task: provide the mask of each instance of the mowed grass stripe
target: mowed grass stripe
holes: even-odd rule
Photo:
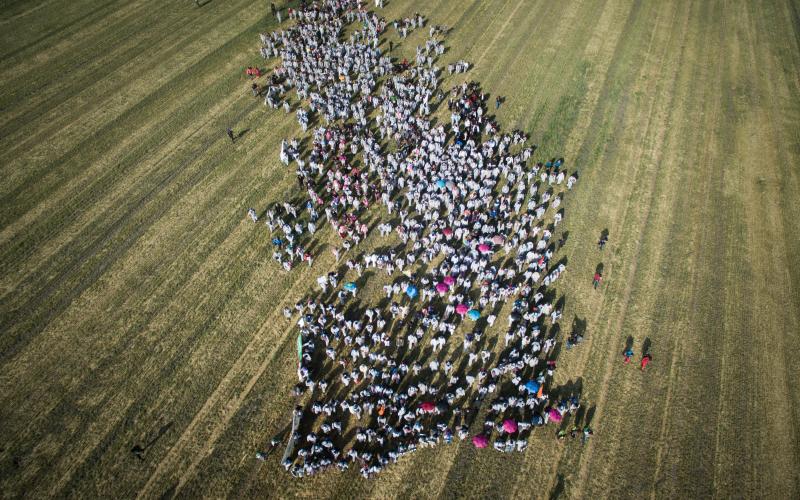
[[[776,74],[764,79],[763,97],[769,99],[771,106],[767,110],[773,132],[767,136],[774,138],[773,148],[777,161],[771,165],[776,169],[763,199],[772,209],[771,213],[765,215],[771,224],[757,226],[761,228],[775,227],[776,235],[782,242],[775,254],[785,254],[784,265],[772,255],[768,260],[776,266],[776,272],[787,277],[774,283],[774,273],[767,274],[768,288],[782,298],[782,311],[790,313],[791,324],[800,325],[800,228],[800,174],[795,167],[800,151],[783,147],[780,145],[800,143],[800,134],[794,124],[800,121],[800,111],[794,104],[800,101],[800,81],[791,76],[800,72],[800,51],[784,49],[784,43],[794,35],[794,49],[800,44],[800,7],[791,2],[785,2],[782,11],[774,14],[786,19],[785,32],[769,30],[760,34],[759,42],[773,45],[761,49],[762,55],[775,71],[784,68],[784,74]],[[789,381],[800,377],[800,343],[792,342],[784,336],[777,344],[789,369]],[[800,435],[800,395],[798,391],[788,390],[792,397],[794,436]],[[769,12],[755,11],[758,26],[765,27],[770,25]],[[795,488],[800,491],[800,484]]]
[[[25,356],[29,358],[22,357],[16,367],[19,369],[29,369],[35,372],[40,370],[36,368],[36,365],[48,360],[54,364],[47,370],[40,371],[53,373],[53,371],[69,368],[68,366],[64,366],[63,353],[59,355],[63,358],[59,361],[59,356],[47,355],[46,353],[38,352],[25,352]],[[83,352],[82,347],[90,347],[83,345],[89,340],[95,339],[99,342],[103,341],[102,337],[98,338],[94,336],[89,336],[83,339],[75,339],[75,343],[69,345],[75,347],[77,352],[81,352],[83,356],[91,354],[97,355],[97,351]],[[162,200],[157,204],[164,209],[168,209],[173,210],[172,203],[167,204],[165,201],[174,201],[174,198],[166,198],[166,200]],[[208,176],[212,171],[207,169],[198,171]],[[93,332],[93,329],[87,328],[91,333],[100,333],[98,332]],[[113,263],[113,259],[105,264],[108,265]],[[92,349],[96,349],[101,346],[92,346]],[[68,318],[63,321],[69,321],[73,318]],[[86,362],[81,360],[79,364],[83,364]],[[56,331],[59,331],[58,325],[56,325]],[[216,137],[212,140],[219,141]],[[108,311],[113,313],[113,308]],[[154,208],[158,210],[159,206]],[[80,318],[76,318],[80,322]]]
[[[73,19],[67,21],[60,15],[51,17],[45,16],[36,16],[33,20],[36,24],[36,29],[32,29],[27,23],[20,23],[20,27],[28,27],[28,33],[15,29],[4,30],[4,38],[2,46],[9,51],[0,54],[0,62],[4,63],[4,69],[13,68],[13,63],[9,65],[10,61],[18,62],[20,60],[33,55],[42,50],[39,46],[44,41],[56,38],[63,39],[75,34],[81,34],[82,30],[106,16],[114,13],[112,6],[116,3],[122,3],[117,0],[108,0],[99,5],[95,2],[86,2],[85,6],[76,2],[69,2],[70,6],[78,7],[78,16]],[[51,21],[55,17],[55,22],[50,26],[45,26],[43,22]],[[60,7],[58,13],[63,13]],[[37,37],[32,40],[28,37]]]
[[[684,64],[685,69],[679,89],[683,92],[688,92],[690,97],[679,99],[676,102],[688,101],[686,107],[687,118],[683,121],[686,123],[687,130],[691,130],[696,124],[699,117],[706,117],[706,119],[714,119],[714,113],[702,113],[707,110],[704,107],[707,103],[710,96],[703,94],[697,94],[694,90],[695,85],[694,78],[713,78],[714,69],[708,69],[708,60],[713,60],[713,55],[706,54],[708,59],[705,58],[698,60],[691,59],[692,55],[701,53],[695,49],[700,46],[708,49],[709,41],[714,39],[710,34],[708,38],[701,38],[693,40],[696,45],[689,45],[689,50],[685,51],[689,59]],[[697,144],[691,144],[683,148],[675,147],[675,151],[683,151],[683,150],[696,151],[698,155],[694,161],[699,164],[703,164],[704,155],[707,160],[707,151],[703,151]],[[664,357],[665,368],[669,363],[670,350],[658,348],[654,352],[660,357]],[[633,429],[634,433],[632,435],[638,442],[647,443],[639,438],[640,435],[648,430],[637,429]],[[684,335],[683,338],[690,341],[690,347],[679,350],[682,352],[690,352],[693,348],[691,335]],[[629,486],[635,481],[634,478],[620,477],[620,481],[624,481],[623,485]],[[697,74],[697,67],[705,68],[711,74]],[[691,19],[695,20],[703,18],[698,12],[692,12]],[[679,410],[673,406],[671,418],[679,418],[674,413]],[[706,478],[710,478],[710,470],[704,472]],[[654,345],[657,346],[658,338],[655,336]],[[690,29],[690,33],[696,33],[697,29]],[[706,188],[699,184],[702,193]],[[690,155],[687,161],[691,162],[693,157]],[[713,377],[708,380],[708,383],[713,383]],[[692,231],[692,228],[683,228],[686,230]],[[645,449],[645,456],[650,455]],[[660,371],[661,362],[657,368]],[[621,470],[618,468],[612,468],[612,470]],[[641,421],[638,417],[635,421]],[[694,474],[699,473],[696,469]],[[697,300],[693,296],[692,300]],[[697,182],[693,185],[698,186]],[[681,131],[680,137],[684,131]],[[615,463],[619,464],[619,460]]]
[[[182,17],[168,16],[169,24],[157,28],[146,24],[141,27],[146,32],[125,37],[136,42],[119,47],[109,57],[113,64],[102,61],[96,71],[83,71],[73,79],[68,79],[73,85],[58,92],[51,102],[32,102],[33,115],[29,110],[8,126],[7,168],[15,193],[29,191],[42,176],[42,172],[48,172],[61,163],[60,157],[73,145],[87,139],[93,140],[96,131],[165,83],[211,53],[243,25],[253,21],[245,9],[232,9],[225,23],[216,23],[211,19],[206,19],[206,24],[189,23]],[[25,177],[18,175],[18,162],[26,164]],[[131,79],[130,74],[135,71],[140,78]],[[113,41],[106,41],[104,45],[117,46]],[[28,151],[21,158],[18,151]],[[162,31],[168,32],[169,36],[160,36]]]
[[[214,387],[208,384],[216,378],[213,370],[197,371],[197,365],[224,366],[225,360],[236,359],[237,344],[229,341],[230,330],[240,330],[235,327],[235,320],[227,311],[232,308],[239,312],[246,304],[254,302],[237,299],[246,284],[253,281],[252,276],[259,266],[247,265],[228,265],[209,274],[201,269],[191,280],[199,284],[185,288],[190,297],[182,296],[179,301],[170,303],[179,307],[187,302],[198,304],[195,311],[203,313],[185,317],[183,324],[165,325],[161,328],[147,328],[160,334],[174,332],[173,338],[181,342],[180,346],[160,346],[164,351],[181,353],[173,358],[168,366],[146,366],[147,351],[141,351],[137,361],[129,361],[132,370],[143,369],[153,376],[148,377],[152,383],[171,386],[171,390],[153,394],[153,398],[171,395],[169,403],[164,409],[165,414],[171,414],[171,405],[178,401],[182,407],[190,407],[196,396]],[[222,262],[219,253],[227,255],[236,252],[249,262],[255,260],[261,250],[248,239],[236,238],[237,246],[225,250],[217,248],[203,261],[207,268],[211,263]],[[94,449],[84,465],[85,470],[92,470],[94,465],[102,458],[107,458],[108,440]],[[148,385],[142,385],[143,397],[149,397]],[[123,419],[117,419],[117,428],[126,426]],[[165,311],[164,315],[174,319],[174,312]],[[184,332],[193,332],[187,342]],[[264,298],[275,300],[275,295]],[[139,364],[140,360],[144,362],[144,369]],[[81,483],[73,480],[75,487]],[[116,431],[107,436],[115,437]],[[150,456],[157,452],[150,449]],[[131,412],[131,416],[136,416],[138,412]],[[231,239],[228,235],[224,244]],[[64,489],[71,489],[69,484]]]
[[[176,78],[111,124],[106,129],[107,145],[113,149],[103,152],[95,151],[95,156],[87,159],[92,160],[91,166],[83,176],[88,175],[91,181],[81,182],[81,178],[75,179],[66,186],[75,185],[74,189],[80,189],[79,193],[73,194],[68,198],[63,188],[50,194],[47,206],[38,205],[43,212],[34,219],[25,221],[25,216],[20,222],[45,224],[49,232],[34,234],[40,239],[56,230],[68,228],[78,222],[75,218],[76,208],[65,204],[67,199],[74,201],[76,196],[108,196],[107,188],[97,189],[102,183],[116,185],[120,174],[124,174],[128,179],[131,174],[123,169],[142,168],[126,160],[135,160],[151,153],[155,155],[159,148],[180,146],[188,133],[192,131],[175,118],[175,113],[197,113],[202,111],[186,90],[192,87],[188,81]],[[192,82],[204,89],[208,86],[209,92],[235,84],[236,78],[224,73],[220,76],[214,75]],[[161,106],[162,120],[143,126],[138,122],[154,110],[166,96],[172,96],[169,107]],[[33,260],[40,262],[50,247],[37,244],[28,244],[30,251],[40,252]],[[63,221],[53,221],[58,215],[55,209],[70,210]],[[169,130],[178,130],[182,133],[176,137],[170,136]],[[19,260],[19,250],[11,248],[6,251],[13,251]],[[204,70],[202,65],[192,69],[198,72]],[[4,238],[10,238],[9,230],[5,229]],[[130,127],[135,129],[133,133],[125,133]],[[120,142],[112,141],[118,135]],[[130,151],[135,144],[139,149]],[[16,272],[23,273],[17,265]],[[78,162],[77,153],[73,161]],[[23,246],[24,241],[15,243]],[[46,212],[50,218],[43,217]],[[121,155],[124,161],[118,161]]]
[[[47,112],[71,96],[70,88],[84,90],[93,79],[81,80],[84,76],[97,78],[110,73],[126,62],[131,53],[130,48],[138,45],[143,49],[153,42],[146,37],[157,38],[157,30],[147,30],[148,22],[156,29],[163,28],[162,24],[166,18],[157,10],[153,13],[160,17],[155,24],[142,13],[147,9],[144,4],[130,3],[122,8],[110,11],[107,16],[95,20],[94,24],[81,30],[75,38],[60,40],[55,46],[45,47],[32,59],[37,61],[38,65],[27,68],[16,67],[5,80],[3,90],[0,94],[0,105],[5,111],[0,122],[0,129],[3,133],[3,146],[10,139],[15,139],[19,129],[29,121]],[[41,74],[44,66],[55,77],[45,85],[32,84]],[[168,7],[161,5],[163,11],[168,11]]]
[[[222,380],[209,387],[215,390],[202,408],[195,414],[192,420],[180,436],[177,443],[173,444],[158,464],[142,493],[146,494],[159,484],[163,486],[170,477],[178,479],[177,487],[178,491],[186,480],[190,479],[197,464],[213,446],[237,408],[237,404],[231,405],[231,400],[240,401],[249,394],[251,388],[258,379],[275,361],[275,355],[266,353],[275,351],[264,349],[264,334],[267,339],[281,342],[281,346],[289,345],[295,338],[282,330],[275,331],[275,322],[280,311],[278,306],[269,312],[269,319],[261,321],[241,333],[250,334],[257,329],[256,336],[249,341],[243,351],[237,356]],[[280,280],[288,283],[282,286],[280,282],[271,284],[270,291],[266,295],[273,303],[282,302],[292,295],[286,292],[298,286],[304,289],[309,285],[312,274],[320,272],[318,267],[312,270],[305,266],[287,276],[280,275]],[[239,308],[232,308],[231,314],[239,315]],[[182,471],[176,478],[175,467],[179,467]],[[163,477],[164,471],[168,471],[173,476]],[[273,267],[268,274],[274,275],[277,270]],[[253,245],[252,241],[248,240],[245,245]],[[259,252],[264,252],[264,248],[259,248]],[[261,310],[255,306],[254,311]],[[255,304],[251,301],[246,303]]]
[[[660,173],[653,182],[654,189],[647,215],[639,230],[642,242],[637,260],[641,263],[635,277],[631,294],[638,298],[636,307],[629,309],[616,340],[616,349],[609,353],[609,366],[617,382],[610,386],[607,401],[625,401],[625,412],[619,412],[619,406],[608,406],[609,412],[603,412],[603,441],[607,442],[604,452],[610,461],[637,452],[650,459],[641,461],[637,469],[613,476],[603,476],[597,479],[598,484],[606,480],[606,489],[610,483],[615,494],[626,492],[649,494],[640,478],[652,476],[656,465],[652,459],[657,453],[657,443],[653,438],[658,429],[655,425],[640,425],[630,430],[630,422],[657,422],[658,402],[667,396],[655,388],[646,391],[642,388],[655,378],[659,378],[670,364],[671,350],[659,348],[668,344],[668,336],[663,335],[673,330],[672,318],[659,303],[664,271],[670,266],[669,251],[662,243],[675,239],[667,232],[673,217],[673,200],[683,189],[681,171],[674,169],[663,173],[666,158],[674,148],[668,131],[682,122],[678,85],[683,54],[681,50],[687,29],[687,11],[670,9],[661,24],[665,29],[654,45],[657,49],[650,62],[650,71],[642,75],[641,82],[651,86],[648,95],[657,107],[646,114],[656,114],[655,124],[642,139],[643,152],[648,153],[644,158],[633,158],[633,162],[644,162],[649,169]],[[645,341],[650,341],[659,360],[656,375],[639,373],[635,367],[621,366],[619,355],[628,337],[634,338],[634,350],[640,355]],[[625,467],[609,467],[608,471],[622,471]]]
[[[721,203],[720,208],[724,212],[725,246],[718,251],[725,259],[725,286],[719,297],[725,301],[720,308],[723,314],[722,331],[723,342],[717,347],[720,357],[720,391],[717,406],[717,427],[715,432],[713,483],[714,491],[755,495],[762,487],[757,482],[761,463],[769,457],[758,460],[755,445],[761,440],[755,439],[747,449],[739,445],[736,431],[740,428],[756,428],[759,420],[760,401],[766,402],[760,386],[754,362],[757,354],[758,340],[752,336],[743,338],[742,334],[755,329],[753,304],[747,298],[755,295],[753,264],[761,260],[756,252],[747,262],[738,262],[738,257],[749,250],[748,212],[745,208],[741,195],[745,180],[752,175],[744,168],[733,169],[723,168],[717,186]],[[717,29],[720,45],[728,47],[729,52],[737,55],[733,63],[722,67],[719,96],[721,121],[730,125],[726,128],[718,127],[718,157],[726,166],[756,160],[754,156],[751,120],[744,122],[741,118],[748,111],[737,105],[740,100],[737,92],[721,92],[726,88],[736,88],[739,84],[749,89],[755,87],[754,83],[741,69],[755,63],[747,60],[735,32],[733,20],[727,14]],[[747,27],[751,19],[746,15],[739,18]],[[785,434],[786,428],[781,425],[776,431]]]
[[[723,189],[725,200],[737,209],[738,217],[732,218],[734,235],[728,250],[729,265],[727,292],[728,316],[739,319],[725,324],[729,350],[738,354],[723,377],[734,382],[724,396],[726,415],[718,435],[721,449],[717,456],[716,476],[732,491],[742,489],[740,483],[744,481],[748,491],[766,491],[769,496],[779,496],[782,490],[776,485],[792,485],[792,491],[800,492],[800,480],[793,472],[799,466],[798,431],[795,419],[797,395],[788,381],[798,377],[797,367],[792,371],[792,355],[798,351],[788,346],[781,331],[798,330],[797,308],[792,308],[790,270],[794,265],[786,252],[785,233],[780,214],[781,189],[792,189],[791,176],[775,183],[776,168],[755,169],[748,166],[759,164],[777,166],[789,161],[783,149],[777,146],[784,129],[775,126],[787,105],[779,101],[790,102],[786,77],[778,68],[787,62],[769,47],[779,39],[759,40],[762,36],[775,37],[760,33],[778,13],[779,6],[771,4],[763,10],[741,5],[734,15],[743,21],[724,33],[740,51],[739,64],[728,65],[728,79],[722,86],[736,90],[726,94],[725,110],[727,123],[736,123],[735,129],[720,132],[726,140],[726,162],[741,168],[725,170]],[[742,448],[734,437],[741,427],[756,429],[749,449]],[[749,476],[739,475],[731,480],[736,464],[750,460]],[[770,408],[771,419],[760,426],[764,407]],[[755,64],[765,68],[764,74],[749,71]],[[737,262],[743,254],[749,257],[742,263]],[[768,370],[759,370],[757,366],[770,366]]]
[[[40,0],[36,6],[30,6],[31,2],[23,0],[7,0],[4,4],[4,10],[3,15],[0,19],[0,25],[8,23],[12,21],[20,19],[31,14],[55,1],[53,0]]]
[[[200,160],[198,168],[177,179],[174,186],[170,186],[165,194],[155,199],[143,212],[138,221],[123,230],[120,237],[124,242],[130,233],[140,238],[150,234],[151,227],[163,227],[166,210],[173,211],[177,208],[172,206],[180,189],[187,193],[196,190],[199,182],[215,173],[219,165],[208,162],[208,154],[217,154],[224,149],[224,143],[215,131],[211,133],[207,132],[190,145],[195,147],[193,154],[182,159],[183,163]],[[171,237],[168,241],[170,245],[165,245],[165,241],[150,242],[148,246],[152,249],[144,253],[134,252],[130,254],[131,258],[155,258],[154,263],[165,268],[172,259],[180,259],[184,250],[195,249],[190,240]],[[35,365],[53,357],[45,353],[26,351],[12,367],[24,370],[30,368],[34,373],[39,371]],[[143,268],[130,268],[132,262],[126,262],[124,269],[130,269],[139,280],[153,276],[154,268],[152,264]],[[93,305],[112,314],[111,316],[103,315],[98,318],[88,317],[104,324],[110,318],[120,305],[112,305],[101,302]],[[198,238],[202,233],[196,232],[188,221],[186,224],[174,226],[176,230],[185,231],[185,237]],[[124,308],[120,313],[125,321],[131,321],[131,315],[141,312],[135,306],[128,309]],[[118,262],[107,261],[103,265],[110,266],[108,273],[114,278],[119,273]],[[102,351],[104,340],[97,339],[98,345],[84,346],[95,355]],[[114,295],[101,295],[104,301],[121,299],[128,300],[128,298]],[[141,287],[142,283],[125,282],[136,290]],[[150,217],[150,224],[144,224],[141,217]],[[150,294],[154,290],[142,290],[146,293],[145,298],[151,298]],[[129,251],[134,244],[139,245],[137,240],[125,249]],[[128,254],[118,253],[118,260]],[[124,283],[115,282],[114,286],[120,286]],[[56,368],[52,367],[42,371],[47,372]],[[193,182],[185,182],[186,178],[190,178]],[[57,363],[57,358],[52,358],[53,363]],[[119,327],[128,326],[123,322]],[[100,284],[108,280],[100,279]],[[113,330],[113,325],[108,325],[109,329]],[[208,148],[215,143],[213,150]],[[210,111],[219,112],[219,108]],[[78,321],[87,321],[79,317]],[[185,211],[188,215],[194,212]],[[186,259],[190,264],[194,261]],[[154,243],[161,243],[157,247]]]
[[[147,31],[148,23],[144,5],[130,4],[124,8],[114,11],[81,32],[82,38],[62,43],[64,53],[25,71],[16,69],[4,88],[17,90],[0,96],[0,106],[6,110],[0,122],[1,140],[4,160],[15,159],[14,152],[27,150],[24,146],[41,142],[36,140],[43,133],[59,129],[50,122],[71,118],[82,106],[95,104],[100,97],[94,90],[98,82],[113,74],[122,82],[125,77],[118,71],[132,58],[140,56],[158,40],[157,33]],[[42,71],[42,65],[58,77],[44,85],[30,85]],[[44,48],[42,54],[56,53],[56,48]],[[155,24],[158,29],[169,28],[162,22]],[[2,168],[4,173],[13,172],[5,163]],[[167,17],[156,11],[162,20]],[[41,54],[36,60],[46,59]],[[42,130],[44,124],[50,125]]]
[[[664,237],[658,232],[658,224],[652,224],[651,217],[658,217],[657,193],[662,189],[663,176],[658,173],[661,155],[664,149],[664,134],[673,120],[670,116],[675,101],[676,69],[681,64],[683,53],[667,45],[671,39],[681,47],[686,29],[686,17],[676,18],[673,12],[656,16],[657,28],[642,31],[654,34],[643,44],[649,49],[641,55],[642,61],[632,60],[631,64],[643,67],[625,100],[637,111],[627,120],[628,132],[621,138],[617,156],[610,159],[615,163],[624,163],[637,172],[634,182],[635,188],[626,204],[623,227],[611,228],[612,237],[619,247],[612,263],[621,261],[629,264],[618,270],[616,264],[607,277],[606,297],[613,288],[622,288],[623,301],[608,305],[615,308],[603,315],[609,317],[603,333],[605,366],[598,369],[599,373],[588,372],[587,376],[597,377],[604,382],[589,388],[597,401],[596,417],[603,425],[602,450],[607,460],[616,456],[615,449],[621,438],[615,437],[628,422],[623,418],[616,418],[613,412],[605,415],[603,411],[609,401],[618,401],[625,396],[627,379],[609,386],[610,378],[618,379],[612,373],[623,369],[617,366],[619,355],[629,334],[636,340],[635,348],[640,350],[644,337],[640,334],[642,321],[650,321],[646,307],[637,303],[634,308],[629,307],[628,297],[643,297],[638,301],[647,304],[653,289],[648,284],[653,278],[653,250],[646,243],[649,235],[657,239]],[[597,485],[602,484],[606,488],[615,482],[606,474],[617,469],[609,467],[589,475]],[[585,467],[575,479],[578,488],[586,486]],[[642,95],[654,95],[642,103]],[[650,88],[651,92],[644,94],[643,88]],[[642,146],[631,150],[632,145]],[[597,257],[606,263],[602,255]],[[666,70],[662,75],[662,64]],[[611,404],[612,409],[620,408]]]
[[[140,45],[128,50],[132,53],[114,54],[117,65],[103,64],[96,75],[83,73],[71,89],[58,95],[59,102],[63,104],[54,108],[48,103],[37,104],[41,120],[46,122],[48,126],[41,126],[35,116],[26,115],[19,118],[41,133],[31,133],[26,126],[11,125],[18,138],[10,140],[9,155],[16,155],[17,149],[28,150],[27,154],[8,164],[11,191],[4,193],[3,202],[20,206],[20,212],[9,213],[5,217],[12,218],[29,207],[25,200],[36,199],[31,193],[42,183],[42,177],[53,179],[53,169],[61,165],[71,145],[85,141],[94,143],[97,131],[151,93],[211,53],[221,44],[229,39],[231,30],[245,19],[233,17],[214,31],[212,24],[195,29],[189,29],[181,18],[172,19],[172,25],[166,28],[172,36],[160,37],[161,50],[146,37],[138,36]],[[131,80],[128,75],[134,67],[142,79]],[[144,26],[154,38],[160,34],[157,30]],[[23,170],[17,168],[21,162],[27,167]],[[175,30],[179,26],[184,26],[184,30]],[[177,64],[170,59],[180,59]],[[65,177],[62,169],[60,179]],[[22,177],[16,172],[25,172]]]
[[[113,224],[109,226],[107,231],[115,231],[114,227],[118,227],[119,222],[114,219],[109,215],[103,215],[102,219],[110,220]],[[75,250],[68,247],[63,249],[61,253],[68,259],[70,255],[74,257]],[[104,233],[106,234],[95,240],[94,248],[97,248],[97,245],[101,244],[107,237],[108,232]],[[137,159],[138,155],[134,153],[128,156],[130,160],[129,166],[133,166]],[[74,239],[72,241],[78,244],[86,243],[87,237],[82,238]],[[95,195],[99,194],[97,189],[91,190],[88,189],[85,191],[87,195]],[[51,224],[60,222],[54,217],[55,220],[47,221],[42,221]],[[113,179],[109,174],[109,181],[114,182],[118,179],[115,175]],[[173,121],[181,119],[172,114],[171,118]],[[157,136],[153,136],[151,140],[155,141],[160,138]],[[77,261],[75,261],[76,265],[81,264],[81,258]],[[127,199],[134,198],[137,196],[126,196]],[[198,111],[202,108],[197,108],[192,111]],[[156,183],[156,187],[160,187],[160,183]],[[89,252],[94,252],[90,246]],[[146,142],[143,148],[147,148]],[[37,303],[31,302],[31,306]],[[222,127],[221,123],[219,127]],[[118,208],[117,206],[112,208]],[[63,279],[63,277],[59,279]]]
[[[244,212],[244,208],[239,207],[241,208],[238,210],[241,214],[242,213]],[[245,304],[241,304],[242,306]],[[240,249],[239,249],[240,251],[242,250]]]
[[[216,136],[216,134],[212,134],[215,136]]]
[[[117,359],[117,366],[109,366],[109,369],[114,370],[114,374],[118,371],[123,376],[122,380],[124,380],[125,371],[121,371],[121,367],[119,365],[120,360]],[[150,349],[146,347],[147,344],[141,346],[147,350],[141,355],[146,357],[149,353]],[[229,188],[220,190],[218,194],[223,195],[228,192],[229,192]],[[202,208],[205,208],[207,210],[213,210],[213,206],[206,206]],[[221,280],[220,283],[229,283],[229,280]],[[227,151],[227,146],[226,144],[222,149],[222,151]],[[198,333],[205,331],[202,328],[198,330]],[[232,174],[228,174],[229,178],[233,176]],[[213,249],[217,246],[212,246],[211,249]],[[216,261],[215,259],[211,259],[212,262]],[[78,447],[78,449],[86,449],[84,448]],[[139,366],[138,368],[140,369],[143,367]],[[106,405],[98,405],[102,407]],[[222,304],[226,303],[223,300]],[[87,451],[91,450],[90,447]],[[241,252],[241,248],[238,250]],[[79,394],[82,391],[78,391]],[[111,391],[109,394],[113,394]],[[75,462],[73,459],[71,462]],[[192,259],[195,260],[200,260],[198,259]],[[186,351],[187,353],[190,351]]]

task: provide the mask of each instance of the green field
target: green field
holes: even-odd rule
[[[277,159],[281,138],[301,135],[295,116],[269,109],[250,95],[244,67],[265,64],[258,54],[258,33],[274,29],[267,2],[248,0],[165,1],[147,0],[3,0],[0,4],[0,424],[0,497],[323,497],[426,498],[430,497],[799,498],[800,486],[800,4],[795,1],[732,2],[702,1],[390,0],[381,14],[390,20],[419,11],[433,23],[451,26],[444,63],[464,58],[475,64],[465,78],[478,80],[490,94],[508,97],[497,116],[506,130],[524,129],[540,147],[535,158],[562,156],[582,177],[565,202],[569,270],[558,284],[567,297],[564,319],[587,321],[587,341],[559,358],[558,382],[581,380],[596,436],[587,444],[557,442],[550,433],[535,434],[526,453],[508,455],[461,444],[421,450],[369,481],[351,469],[302,480],[291,478],[273,457],[263,464],[252,456],[291,416],[295,375],[295,332],[280,312],[312,289],[316,275],[334,265],[331,252],[287,275],[271,262],[268,237],[245,220],[246,209],[285,199],[296,179]],[[649,338],[655,359],[646,372],[622,364],[620,353],[630,335],[638,349]],[[424,35],[421,29],[394,51],[411,58]],[[593,291],[590,279],[598,262],[606,268],[603,290]],[[595,243],[603,228],[610,232],[610,244],[600,254]],[[245,134],[232,146],[223,132],[228,125]],[[142,461],[130,454],[134,445],[149,442]],[[446,88],[465,79],[459,75],[446,79]]]

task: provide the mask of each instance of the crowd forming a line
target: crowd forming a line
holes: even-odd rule
[[[299,263],[314,264],[311,246],[315,234],[327,221],[341,242],[332,249],[337,262],[345,258],[346,273],[327,272],[316,279],[320,294],[283,311],[287,318],[296,319],[301,342],[296,395],[306,402],[295,409],[296,428],[283,464],[294,476],[308,476],[332,467],[345,469],[355,464],[367,478],[417,448],[471,438],[474,445],[506,452],[525,451],[532,428],[560,421],[580,407],[579,394],[554,390],[556,332],[562,310],[551,285],[566,271],[565,261],[556,261],[553,234],[563,219],[562,199],[578,180],[564,169],[563,158],[533,163],[534,148],[521,130],[506,134],[488,113],[487,96],[477,82],[465,82],[445,92],[440,89],[441,69],[435,64],[444,51],[442,26],[430,27],[428,41],[417,49],[415,61],[395,63],[380,49],[380,38],[393,28],[402,39],[427,23],[420,15],[389,23],[358,0],[323,0],[287,12],[293,26],[261,36],[263,58],[281,58],[262,92],[269,107],[291,110],[289,91],[294,90],[300,103],[295,115],[304,131],[316,121],[307,149],[296,139],[282,141],[279,161],[294,168],[304,202],[274,204],[263,217],[270,231],[274,260],[289,272]],[[359,251],[359,245],[372,230],[366,218],[382,206],[389,216],[376,227],[380,238],[396,238],[401,244],[387,250]],[[380,305],[359,300],[368,269],[376,269],[388,279]],[[431,112],[446,104],[450,117],[448,125],[436,124]],[[493,343],[500,340],[484,332],[495,325],[504,330],[498,352]],[[462,61],[447,66],[449,74],[466,71],[469,63]],[[505,302],[513,303],[503,322],[497,319]],[[247,213],[255,223],[262,220],[253,208]],[[345,39],[345,26],[358,27]],[[585,440],[592,433],[588,426],[581,431]],[[573,334],[568,347],[582,339]]]

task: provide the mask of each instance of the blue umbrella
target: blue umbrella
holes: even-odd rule
[[[356,284],[353,282],[349,282],[343,285],[344,289],[348,291],[355,291],[357,288]]]
[[[439,188],[444,188],[446,185],[446,181],[442,180],[444,179],[438,179],[436,183]]]
[[[473,321],[476,321],[479,317],[480,319],[480,313],[477,309],[472,309],[467,312],[467,314],[468,318]]]
[[[540,385],[538,382],[531,380],[526,383],[525,386],[529,392],[534,394],[538,392]]]
[[[544,423],[543,417],[539,414],[535,414],[532,418],[532,424],[536,426],[542,426]]]
[[[406,289],[406,295],[410,298],[412,299],[418,296],[418,289],[414,286],[413,285],[409,285]]]

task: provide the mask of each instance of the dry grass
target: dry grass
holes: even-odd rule
[[[477,64],[468,76],[508,100],[498,113],[503,126],[528,130],[544,156],[562,156],[582,173],[579,184],[566,200],[569,271],[560,285],[568,299],[564,318],[588,321],[587,343],[560,358],[560,383],[579,378],[594,415],[595,439],[585,447],[536,434],[526,455],[510,456],[455,445],[420,451],[368,482],[352,471],[297,481],[274,462],[254,461],[253,451],[287,421],[294,370],[294,336],[279,310],[306,293],[319,270],[333,265],[327,251],[310,271],[278,272],[266,253],[267,237],[243,222],[246,209],[284,198],[294,179],[277,162],[280,138],[300,134],[293,117],[270,111],[249,96],[242,68],[259,62],[257,33],[269,25],[264,1],[214,0],[197,9],[191,1],[5,1],[0,12],[0,355],[0,485],[2,496],[157,496],[172,492],[185,496],[426,497],[439,496],[538,497],[733,497],[797,498],[800,493],[800,284],[800,46],[800,7],[796,2],[612,1],[547,2],[543,0],[389,1],[387,18],[419,11],[436,23],[453,26],[446,61],[465,58]],[[651,341],[655,361],[645,374],[619,361],[627,337]],[[590,274],[601,260],[607,272],[603,291],[591,290]],[[139,462],[129,448],[161,434]],[[227,125],[248,132],[232,147],[223,134]],[[602,229],[609,229],[612,241],[601,255],[594,244]],[[420,33],[396,51],[411,56]]]

